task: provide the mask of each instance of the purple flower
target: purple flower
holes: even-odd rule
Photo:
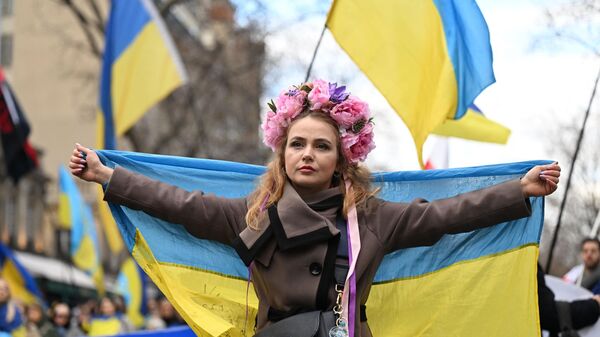
[[[340,103],[348,98],[349,94],[345,92],[346,86],[343,86],[337,87],[337,83],[329,83],[329,85],[330,101],[336,104]]]

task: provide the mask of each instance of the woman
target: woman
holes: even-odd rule
[[[264,336],[275,336],[272,330],[307,312],[337,310],[337,330],[352,336],[371,336],[367,321],[365,306],[373,277],[384,254],[402,248],[434,244],[443,234],[464,232],[529,215],[530,210],[528,197],[548,195],[556,190],[561,168],[556,164],[534,167],[522,179],[510,181],[486,189],[432,202],[418,199],[409,204],[389,202],[376,198],[369,184],[369,172],[359,164],[373,148],[373,128],[367,104],[345,92],[345,88],[318,79],[282,92],[275,102],[269,102],[270,109],[263,124],[264,142],[276,153],[258,187],[248,198],[227,199],[196,192],[190,192],[152,180],[119,167],[114,170],[102,165],[94,152],[77,144],[72,156],[70,166],[72,173],[82,179],[106,185],[105,200],[141,210],[170,222],[182,224],[193,235],[232,245],[251,270],[252,281],[259,300],[257,331]]]
[[[47,318],[41,305],[36,303],[26,305],[25,310],[25,316],[27,320],[26,325],[26,331],[27,329],[26,337],[58,337],[60,336],[58,332]]]
[[[109,297],[103,297],[98,306],[98,314],[94,316],[87,322],[83,324],[87,331],[87,335],[92,336],[101,336],[114,335],[129,332],[133,330],[130,326],[130,324],[125,316],[117,312],[115,304]]]

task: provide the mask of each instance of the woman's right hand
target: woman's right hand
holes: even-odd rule
[[[69,163],[69,167],[73,175],[83,180],[103,184],[108,183],[113,172],[113,169],[106,166],[101,162],[97,154],[92,150],[76,143]]]

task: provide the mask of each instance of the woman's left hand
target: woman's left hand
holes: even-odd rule
[[[547,165],[536,166],[527,172],[526,175],[521,178],[521,185],[523,193],[525,197],[540,196],[546,196],[553,193],[557,189],[557,185],[559,182],[560,173],[561,169],[557,162]]]

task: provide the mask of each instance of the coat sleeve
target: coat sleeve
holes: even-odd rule
[[[166,221],[183,225],[189,233],[200,238],[218,241],[229,245],[245,227],[245,215],[247,211],[247,206],[244,198],[231,199],[219,197],[212,195],[207,195],[200,191],[191,192],[132,172],[120,167],[116,167],[105,191],[104,200],[110,202],[122,205],[132,209],[139,210]]]
[[[416,199],[409,203],[402,203],[388,202],[374,197],[367,202],[366,216],[374,220],[369,221],[372,231],[376,233],[385,248],[385,253],[409,247],[434,245],[444,234],[454,234],[469,231],[528,216],[531,212],[531,207],[529,199],[525,198],[521,190],[520,181],[516,179],[479,190],[458,195],[454,197],[429,202],[423,199]]]

